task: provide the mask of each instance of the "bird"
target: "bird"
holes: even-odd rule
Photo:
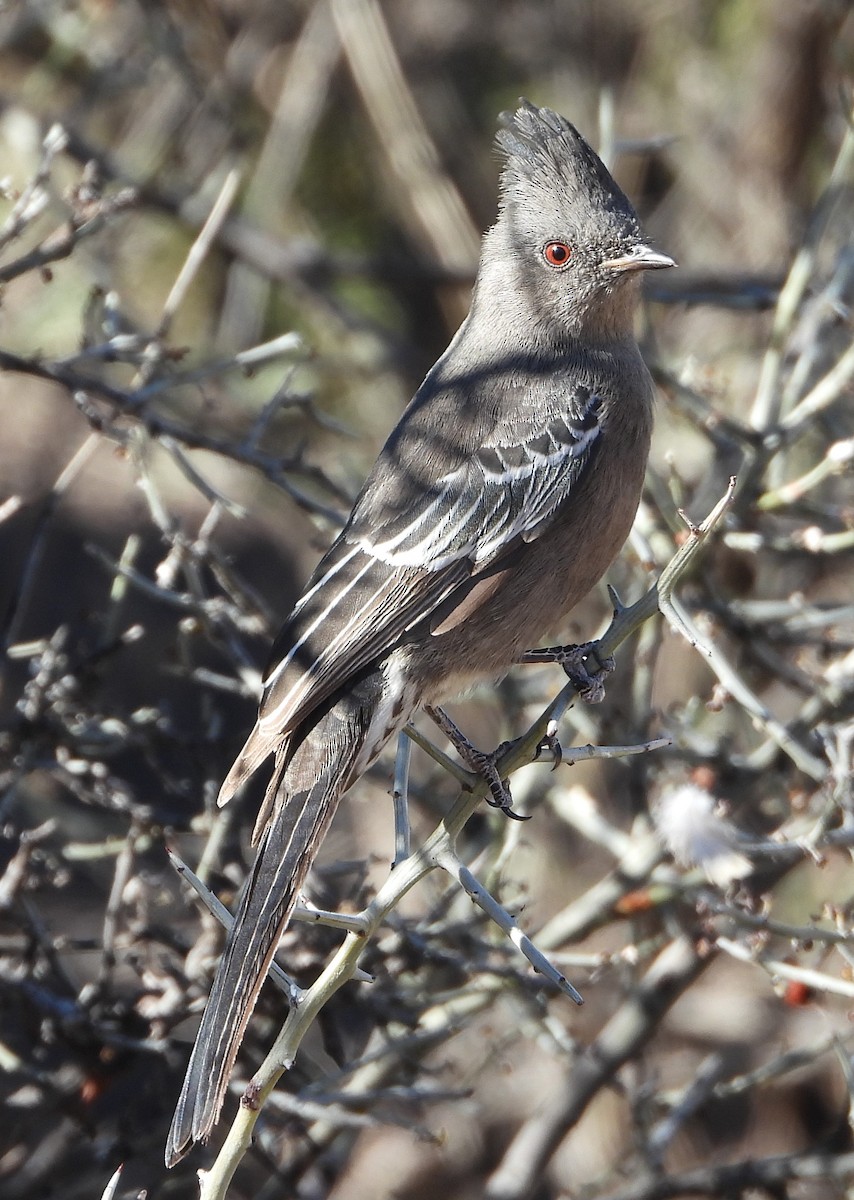
[[[653,424],[654,389],[633,331],[642,272],[676,265],[646,241],[634,208],[596,153],[567,119],[523,99],[515,112],[500,114],[496,143],[502,159],[497,220],[485,235],[468,315],[392,430],[340,534],[318,565],[274,643],[255,725],[222,786],[218,802],[227,802],[270,757],[273,771],[253,832],[256,850],[197,1035],[167,1141],[166,1164],[172,1167],[195,1143],[204,1142],[217,1122],[240,1042],[276,949],[340,799],[420,707],[430,710],[479,681],[501,678],[594,587],[621,551],[639,505]],[[597,673],[584,675],[585,648],[555,647],[539,655],[577,673],[595,700]],[[509,810],[493,765],[490,783],[494,802]],[[488,755],[470,756],[489,772]]]

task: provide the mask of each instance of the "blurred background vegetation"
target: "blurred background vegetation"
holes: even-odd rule
[[[161,1147],[221,935],[183,893],[163,849],[173,844],[228,901],[244,871],[253,798],[216,814],[212,798],[250,725],[266,647],[351,500],[390,427],[465,313],[482,231],[494,219],[498,163],[492,144],[497,114],[523,96],[564,113],[597,145],[637,207],[651,240],[681,266],[650,281],[640,334],[662,392],[648,485],[634,538],[608,579],[628,601],[640,596],[686,534],[676,508],[702,519],[737,472],[739,497],[681,598],[693,622],[736,672],[742,688],[657,619],[624,647],[602,711],[572,711],[562,741],[627,744],[666,734],[674,746],[649,756],[516,775],[513,794],[535,814],[522,830],[482,813],[470,822],[468,852],[529,933],[538,932],[588,999],[581,1013],[543,987],[443,880],[416,890],[368,954],[375,985],[349,985],[327,1008],[321,1036],[284,1081],[230,1195],[356,1198],[732,1195],[753,1187],[818,1197],[847,1195],[851,1177],[852,971],[850,842],[854,683],[851,305],[854,288],[851,115],[854,16],[845,0],[170,0],[33,0],[0,7],[0,1083],[7,1111],[0,1139],[0,1192],[11,1198],[99,1196],[119,1162],[127,1164],[117,1195],[192,1196],[203,1151],[167,1174]],[[345,802],[312,885],[328,905],[359,905],[383,877],[393,853],[386,758]],[[759,867],[745,886],[709,889],[704,871],[669,859],[648,815],[687,784],[719,801],[756,843]],[[582,1056],[658,955],[686,935],[699,956],[639,1041],[561,1125],[560,1106]],[[527,669],[458,707],[463,726],[485,748],[521,731],[561,685],[556,671]],[[454,780],[416,755],[412,791],[415,831],[423,836],[454,798]],[[296,926],[280,961],[309,981],[338,937]],[[283,1016],[283,1001],[271,993],[255,1018],[240,1069],[248,1079]],[[610,608],[602,590],[552,634],[586,640],[604,627]],[[617,879],[616,894],[596,908],[595,887]],[[644,869],[629,870],[632,848],[650,853]]]

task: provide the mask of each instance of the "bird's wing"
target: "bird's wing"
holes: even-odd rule
[[[566,394],[561,397],[563,413],[543,425],[532,408],[518,407],[494,427],[471,454],[428,487],[414,489],[408,506],[388,504],[381,486],[366,486],[344,531],[319,565],[276,642],[264,683],[258,722],[220,793],[223,802],[308,714],[372,660],[388,651],[409,629],[431,615],[458,588],[489,569],[521,542],[534,540],[568,497],[587,463],[600,432],[600,397],[579,385],[568,404]]]

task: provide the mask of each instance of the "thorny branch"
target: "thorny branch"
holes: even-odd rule
[[[850,1181],[852,903],[846,874],[854,841],[854,642],[850,596],[854,255],[839,218],[854,152],[848,125],[801,247],[763,272],[683,278],[652,294],[676,325],[681,305],[702,305],[714,329],[653,361],[670,460],[657,456],[629,551],[613,574],[621,590],[598,652],[619,657],[604,706],[579,707],[569,684],[555,696],[555,669],[523,667],[465,711],[484,741],[524,729],[500,762],[529,821],[522,829],[484,813],[482,784],[416,726],[402,742],[394,772],[395,819],[364,797],[388,789],[393,767],[382,763],[345,805],[353,819],[318,872],[272,972],[292,1007],[203,1186],[204,1197],[345,1187],[371,1138],[402,1127],[424,1136],[392,1154],[395,1193],[431,1177],[450,1195],[561,1196],[570,1178],[590,1196],[638,1200],[692,1193],[722,1196],[807,1181],[830,1198]],[[187,1021],[204,1001],[227,907],[244,873],[237,805],[215,811],[211,800],[258,692],[260,657],[285,603],[282,581],[237,558],[236,547],[284,534],[278,565],[315,526],[318,548],[338,526],[364,465],[348,432],[364,415],[379,428],[411,389],[409,328],[425,352],[427,311],[456,312],[471,273],[472,231],[460,183],[440,130],[466,131],[449,82],[438,120],[407,73],[385,5],[316,4],[283,64],[263,153],[249,158],[219,129],[207,157],[192,143],[221,119],[233,67],[188,83],[187,43],[158,36],[158,64],[179,82],[128,123],[128,143],[193,128],[169,153],[186,173],[168,187],[135,171],[131,154],[89,153],[81,130],[47,125],[27,182],[2,181],[0,402],[9,409],[0,527],[9,541],[3,609],[0,886],[0,1073],[9,1120],[0,1152],[0,1190],[29,1200],[72,1173],[88,1196],[153,1189],[187,1048]],[[393,253],[343,252],[302,198],[297,179],[326,114],[336,63],[346,63],[354,99],[383,171],[401,219]],[[166,278],[159,251],[128,273],[120,259],[153,214],[181,234]],[[166,841],[199,867],[192,883],[208,908],[197,922],[169,874]],[[263,997],[249,1031],[245,1062],[256,1064],[278,1025],[276,997]],[[281,313],[268,309],[273,281],[283,282],[302,332],[281,334]],[[74,317],[45,321],[74,267]],[[766,1138],[784,1109],[794,1151],[780,1156]],[[203,291],[217,351],[188,322]],[[293,226],[276,223],[271,180],[299,214]],[[629,153],[669,157],[668,139],[648,139]],[[193,1190],[199,1152],[168,1185]],[[565,741],[560,766],[542,743],[558,727]],[[819,1135],[796,1124],[807,1097]],[[746,344],[738,370],[717,349]],[[392,335],[375,315],[406,310]],[[110,462],[126,470],[127,495],[108,474]],[[595,623],[592,608],[578,615],[583,637]],[[565,1002],[575,985],[585,994],[583,1010]],[[471,1146],[502,1147],[472,1164]],[[721,1031],[745,1019],[744,1041]],[[176,95],[207,98],[190,112]],[[121,69],[138,86],[153,73]],[[289,1091],[271,1091],[287,1065]],[[267,514],[261,481],[277,498]],[[614,93],[599,106],[612,123]]]
[[[455,842],[489,788],[485,781],[469,775],[465,790],[425,843],[402,860],[396,859],[389,877],[359,918],[359,927],[350,934],[313,985],[298,998],[274,1046],[244,1094],[238,1114],[213,1167],[204,1174],[201,1185],[202,1200],[220,1200],[225,1196],[234,1172],[251,1145],[254,1127],[277,1080],[295,1062],[300,1043],[322,1009],[342,986],[350,981],[371,939],[408,891],[437,866],[445,870],[484,910],[544,978],[581,1004],[580,994],[520,930],[509,913],[478,882],[457,855]],[[725,497],[674,556],[657,585],[630,609],[618,603],[610,627],[595,645],[604,658],[618,648],[663,602],[670,603],[678,579],[693,563],[703,542],[730,504],[735,484],[733,479]],[[526,733],[507,750],[497,764],[503,778],[533,760],[550,726],[559,720],[576,695],[570,682]],[[651,970],[648,984],[650,996],[663,997],[658,971]],[[596,1079],[591,1096],[620,1063],[616,1062]],[[647,1037],[657,1028],[658,1016],[654,1011],[644,1025]],[[642,1013],[649,999],[632,1001]],[[598,1062],[602,1056],[600,1051],[591,1047],[591,1059]],[[622,1047],[626,1058],[634,1050],[634,1042]],[[525,1161],[540,1166],[525,1148]],[[700,968],[698,964],[685,980],[685,987]],[[434,753],[435,748],[420,740],[420,744]],[[436,757],[444,766],[445,755]]]

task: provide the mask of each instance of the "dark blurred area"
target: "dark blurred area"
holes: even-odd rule
[[[748,918],[842,931],[827,943],[733,922],[749,957],[715,952],[703,871],[666,860],[624,889],[644,903],[607,911],[552,951],[584,958],[567,969],[589,1001],[580,1014],[546,991],[446,881],[419,888],[365,959],[377,982],[341,991],[268,1112],[229,1196],[371,1198],[616,1196],[645,1179],[650,1199],[683,1171],[786,1154],[827,1153],[828,1169],[794,1185],[808,1198],[848,1194],[850,1141],[852,955],[849,845],[854,701],[851,306],[854,290],[851,118],[854,18],[847,0],[283,0],[39,2],[0,9],[0,1079],[6,1117],[0,1139],[0,1194],[9,1199],[99,1197],[122,1162],[117,1196],[190,1197],[214,1147],[165,1172],[162,1145],[222,935],[192,904],[165,855],[176,848],[229,904],[244,875],[256,793],[218,813],[213,797],[251,724],[267,646],[348,507],[386,434],[465,314],[481,238],[496,209],[495,117],[523,95],[566,114],[603,154],[655,243],[681,266],[650,281],[640,336],[662,394],[649,480],[634,539],[608,578],[627,601],[638,598],[686,535],[676,509],[702,520],[736,472],[741,491],[680,598],[762,711],[659,620],[626,643],[602,710],[572,712],[564,740],[625,745],[666,734],[669,750],[514,778],[536,814],[521,833],[479,813],[467,828],[466,847],[532,936],[613,872],[616,846],[650,834],[649,812],[663,795],[697,779],[754,838],[814,839],[805,861],[790,855],[739,898]],[[574,1063],[677,929],[709,942],[710,964],[567,1134],[527,1192],[498,1190],[507,1145],[559,1097]],[[344,803],[311,885],[319,904],[357,908],[373,893],[393,854],[388,756]],[[457,707],[466,731],[485,748],[522,731],[561,686],[557,671],[524,670]],[[424,837],[455,796],[455,781],[424,756],[413,764],[413,826]],[[315,977],[340,935],[296,924],[279,958],[304,983]],[[272,989],[259,1006],[239,1066],[244,1082],[267,1050],[286,1006]],[[437,1037],[387,1051],[487,978],[505,980]],[[606,625],[610,606],[603,589],[547,634],[585,641]],[[840,986],[792,993],[792,981],[749,960],[773,949],[781,962],[828,973]],[[615,838],[585,836],[564,816],[576,786],[593,797]],[[386,1063],[364,1082],[355,1065],[383,1045]],[[744,1187],[706,1183],[705,1194],[743,1193]],[[671,1112],[684,1113],[670,1138],[661,1124]],[[325,1124],[316,1106],[335,1102],[336,1120]],[[789,1052],[802,1057],[748,1079]]]

